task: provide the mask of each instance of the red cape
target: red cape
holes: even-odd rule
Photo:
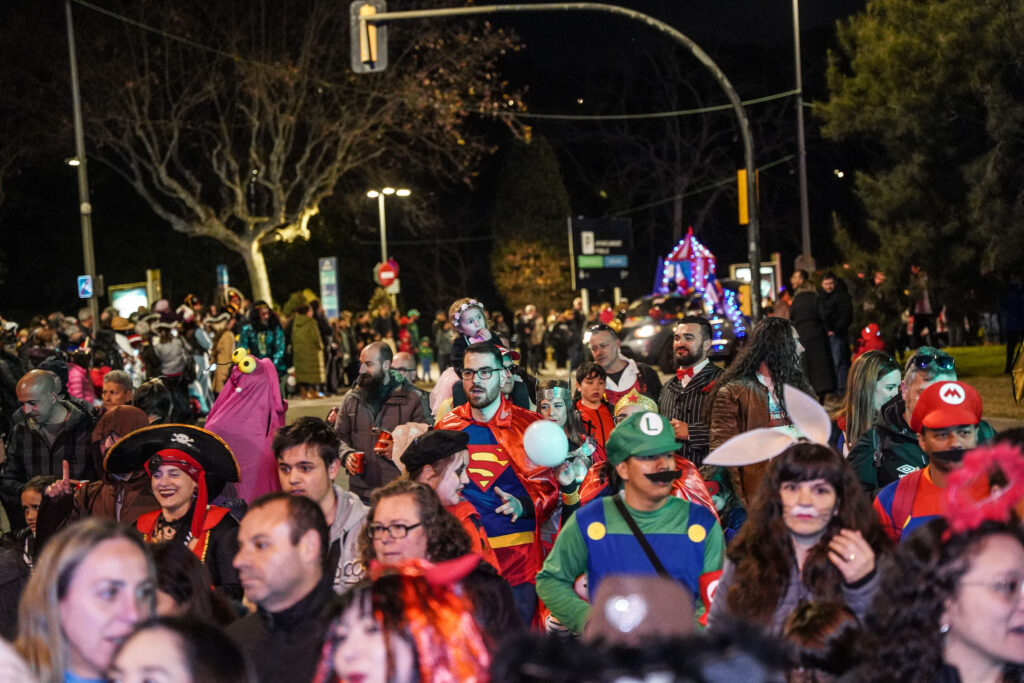
[[[540,524],[551,515],[558,501],[558,483],[551,468],[537,466],[529,460],[523,448],[523,434],[528,426],[542,418],[536,413],[517,407],[501,396],[499,409],[488,423],[473,420],[469,403],[462,404],[447,414],[434,428],[439,429],[463,430],[473,423],[489,429],[505,453],[509,455],[516,473],[534,503],[536,530],[536,538],[540,541]]]

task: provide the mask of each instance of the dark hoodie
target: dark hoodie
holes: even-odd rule
[[[917,434],[912,431],[904,418],[906,405],[902,397],[898,395],[883,405],[872,428],[865,432],[849,451],[848,460],[867,490],[871,493],[928,464],[928,459],[919,446]],[[995,430],[983,419],[978,426],[978,445],[989,442],[995,436]]]

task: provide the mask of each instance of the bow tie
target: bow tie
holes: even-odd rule
[[[677,379],[682,380],[685,378],[692,378],[694,373],[693,372],[693,366],[685,368],[677,368],[676,373]]]

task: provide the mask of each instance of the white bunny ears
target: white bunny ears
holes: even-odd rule
[[[704,464],[723,466],[746,466],[769,460],[800,440],[800,434],[809,441],[823,445],[828,445],[831,429],[831,419],[816,399],[788,384],[782,389],[787,413],[795,428],[757,428],[734,436],[717,448],[704,460]]]

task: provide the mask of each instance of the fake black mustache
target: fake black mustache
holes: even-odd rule
[[[678,479],[682,472],[681,470],[675,469],[652,473],[645,473],[645,475],[651,482],[664,484],[665,483],[670,483]]]
[[[929,454],[930,458],[935,459],[950,464],[960,464],[968,450],[960,449],[949,449],[951,450],[936,451]]]

